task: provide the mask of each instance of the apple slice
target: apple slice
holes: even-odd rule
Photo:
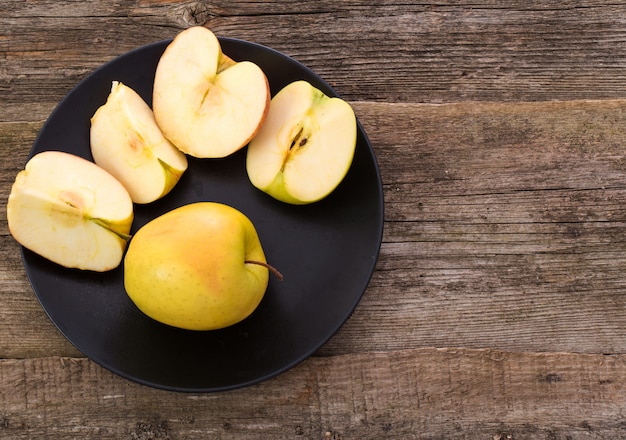
[[[156,71],[153,92],[153,109],[156,121],[167,138],[184,153],[200,158],[219,158],[227,156],[244,147],[257,132],[266,116],[270,100],[269,84],[263,71],[255,64],[248,61],[236,62],[222,54],[220,43],[215,35],[207,28],[196,26],[183,31],[169,44],[159,61]]]
[[[46,151],[33,156],[27,163],[24,170],[19,172],[13,185],[7,202],[7,217],[9,230],[17,242],[34,252],[62,266],[100,272],[112,269],[119,265],[126,247],[133,218],[133,206],[131,198],[123,185],[106,171],[86,159],[67,153],[55,151]]]
[[[97,110],[91,120],[90,138],[91,150],[95,163],[116,177],[127,189],[135,203],[142,204],[153,202],[167,194],[177,183],[187,168],[188,164],[186,156],[166,139],[156,123],[152,110],[134,90],[120,82],[114,81],[106,103]]]
[[[325,198],[341,183],[351,166],[356,146],[357,128],[355,115],[350,105],[340,98],[327,96],[309,83],[301,80],[289,84],[276,94],[271,101],[269,113],[260,131],[248,146],[246,162],[247,173],[253,185],[277,199],[292,204],[308,204]]]

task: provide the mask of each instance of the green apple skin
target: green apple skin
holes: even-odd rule
[[[24,169],[17,175],[7,202],[7,221],[12,236],[23,246],[51,261],[65,267],[100,272],[111,270],[120,264],[129,239],[129,234],[134,216],[132,200],[124,186],[112,176],[92,162],[74,155],[58,151],[47,151],[36,154],[28,161]]]
[[[351,166],[356,148],[357,132],[356,117],[350,105],[342,99],[335,97],[329,97],[306,81],[300,80],[289,84],[277,93],[271,101],[268,115],[261,129],[248,146],[246,165],[248,176],[253,185],[276,199],[287,203],[300,205],[316,202],[326,197],[335,190],[347,174]]]
[[[268,286],[269,272],[268,267],[250,262],[267,263],[255,226],[245,215],[236,209],[227,205],[213,202],[196,202],[170,211],[149,222],[138,230],[131,240],[124,262],[124,284],[128,296],[143,313],[159,322],[176,327],[191,330],[213,330],[230,326],[245,319],[258,307]]]
[[[279,172],[274,179],[269,185],[259,189],[270,195],[275,199],[289,204],[298,205],[303,205],[312,203],[321,199],[326,196],[321,196],[317,198],[310,200],[301,200],[291,195],[287,189],[284,181],[285,177],[284,172]]]

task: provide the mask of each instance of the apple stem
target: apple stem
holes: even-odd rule
[[[244,263],[249,264],[254,264],[262,266],[266,268],[271,272],[277,277],[279,281],[282,281],[284,277],[283,277],[282,273],[268,263],[252,260],[245,260]]]

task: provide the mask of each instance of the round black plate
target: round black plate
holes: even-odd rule
[[[25,268],[35,293],[50,318],[66,338],[87,356],[102,366],[126,378],[150,386],[174,391],[205,392],[237,388],[268,379],[296,365],[320,348],[350,316],[369,283],[379,252],[383,228],[383,199],[381,179],[373,150],[359,123],[356,155],[349,173],[335,192],[320,202],[305,206],[293,206],[276,201],[253,187],[248,180],[245,168],[245,148],[226,159],[211,160],[190,159],[189,169],[174,190],[163,199],[147,206],[136,206],[132,233],[148,221],[176,207],[198,201],[217,201],[231,205],[246,214],[256,226],[269,262],[284,274],[283,282],[272,277],[263,302],[250,317],[238,324],[223,330],[200,332],[182,330],[163,325],[143,315],[124,293],[122,267],[107,273],[95,273],[63,268],[23,249]],[[133,88],[150,104],[155,68],[169,41],[162,41],[131,51],[96,70],[67,95],[50,116],[34,144],[31,155],[46,150],[66,151],[91,160],[89,141],[90,117],[106,100],[113,80],[118,80]],[[303,78],[330,95],[336,95],[329,85],[305,66],[272,49],[240,40],[220,38],[224,53],[236,60],[252,60],[265,71],[273,94],[292,81]]]

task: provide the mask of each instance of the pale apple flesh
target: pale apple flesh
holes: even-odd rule
[[[66,267],[102,272],[110,270],[120,265],[126,247],[133,218],[133,204],[127,190],[111,175],[90,161],[71,154],[55,151],[46,151],[33,156],[27,163],[25,169],[18,174],[12,187],[7,206],[7,218],[10,232],[18,243],[49,260]]]
[[[162,55],[157,66],[153,90],[153,110],[157,122],[166,137],[179,149],[185,153],[198,158],[220,158],[228,156],[246,145],[258,131],[266,116],[270,100],[269,82],[260,67],[249,61],[236,62],[223,54],[218,38],[209,30],[203,27],[193,27],[179,33]]]
[[[267,289],[269,277],[268,268],[258,263],[265,263],[266,259],[257,233],[252,223],[243,213],[227,205],[211,202],[196,202],[173,210],[149,222],[137,231],[130,242],[124,261],[124,284],[128,296],[143,313],[161,323],[189,330],[212,330],[230,326],[246,318],[257,308]]]
[[[132,88],[114,80],[107,102],[97,110],[91,119],[90,138],[91,151],[95,162],[114,176],[126,187],[135,203],[143,204],[152,202],[166,195],[178,182],[188,165],[186,156],[167,140],[156,123],[152,110],[142,98]]]
[[[272,99],[269,112],[262,128],[248,146],[246,165],[249,178],[253,185],[277,199],[291,204],[306,204],[318,201],[329,195],[341,182],[351,166],[356,146],[357,127],[355,115],[350,105],[340,98],[329,97],[306,81],[296,81],[286,86]]]

